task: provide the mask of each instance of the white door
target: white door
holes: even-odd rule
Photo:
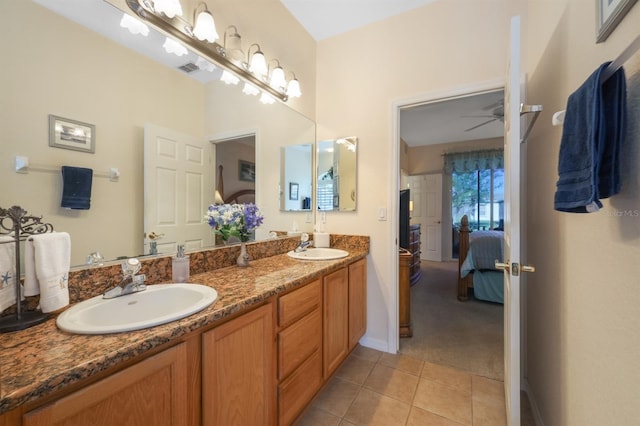
[[[150,253],[150,233],[161,235],[157,242],[158,253],[170,254],[176,251],[178,244],[184,244],[187,251],[213,245],[213,237],[208,225],[203,219],[206,209],[213,199],[213,169],[210,163],[210,144],[189,135],[152,125],[145,125],[144,138],[144,214],[145,254]]]
[[[413,203],[413,210],[411,214],[411,223],[417,224],[421,224],[421,260],[442,261],[442,174],[429,174],[427,175],[416,175],[409,178],[410,195]]]
[[[431,174],[425,176],[423,195],[425,202],[425,210],[423,220],[421,250],[422,253],[421,258],[433,261],[442,261],[442,174]]]
[[[510,32],[509,65],[505,90],[505,145],[504,150],[505,178],[504,257],[503,261],[504,273],[504,340],[505,391],[507,422],[508,426],[520,426],[520,379],[521,375],[520,354],[520,274],[522,270],[520,254],[521,242],[520,201],[520,174],[525,172],[521,170],[520,151],[521,129],[520,109],[521,105],[520,34],[520,16],[512,17]]]

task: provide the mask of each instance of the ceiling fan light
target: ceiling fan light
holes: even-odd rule
[[[155,11],[161,13],[165,15],[169,18],[173,18],[176,16],[182,16],[183,12],[182,7],[179,0],[155,0],[153,4]]]
[[[163,46],[163,47],[167,53],[172,53],[180,57],[189,53],[186,47],[179,42],[168,37],[167,37]]]
[[[198,14],[195,25],[193,31],[194,36],[199,40],[203,41],[205,40],[211,43],[213,43],[220,38],[216,30],[215,23],[212,15],[208,10],[204,10]]]
[[[145,24],[139,20],[125,13],[124,13],[122,18],[120,22],[120,27],[127,29],[130,33],[135,35],[140,34],[146,37],[149,33],[149,27]]]

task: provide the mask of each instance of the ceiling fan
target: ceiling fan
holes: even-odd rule
[[[489,119],[479,124],[469,128],[464,131],[468,132],[475,129],[495,121],[499,120],[504,123],[504,103],[502,99],[498,101],[481,109],[484,110],[491,110],[491,115],[477,115],[461,116],[467,118],[487,118]]]

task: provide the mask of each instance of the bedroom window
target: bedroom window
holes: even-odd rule
[[[459,225],[460,218],[465,214],[469,217],[470,228],[477,230],[486,230],[502,228],[504,216],[504,170],[498,168],[459,173],[452,172],[452,215],[455,225]]]

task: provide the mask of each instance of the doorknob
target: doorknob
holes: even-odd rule
[[[508,259],[506,263],[502,263],[497,260],[495,260],[494,264],[496,269],[501,270],[507,270],[505,271],[510,272],[515,276],[519,276],[520,270],[523,272],[535,272],[535,267],[531,265],[521,265],[517,263],[510,264]]]
[[[510,270],[509,261],[505,262],[507,263],[502,263],[497,260],[495,260],[494,263],[495,268],[499,270],[505,270],[509,272]]]

